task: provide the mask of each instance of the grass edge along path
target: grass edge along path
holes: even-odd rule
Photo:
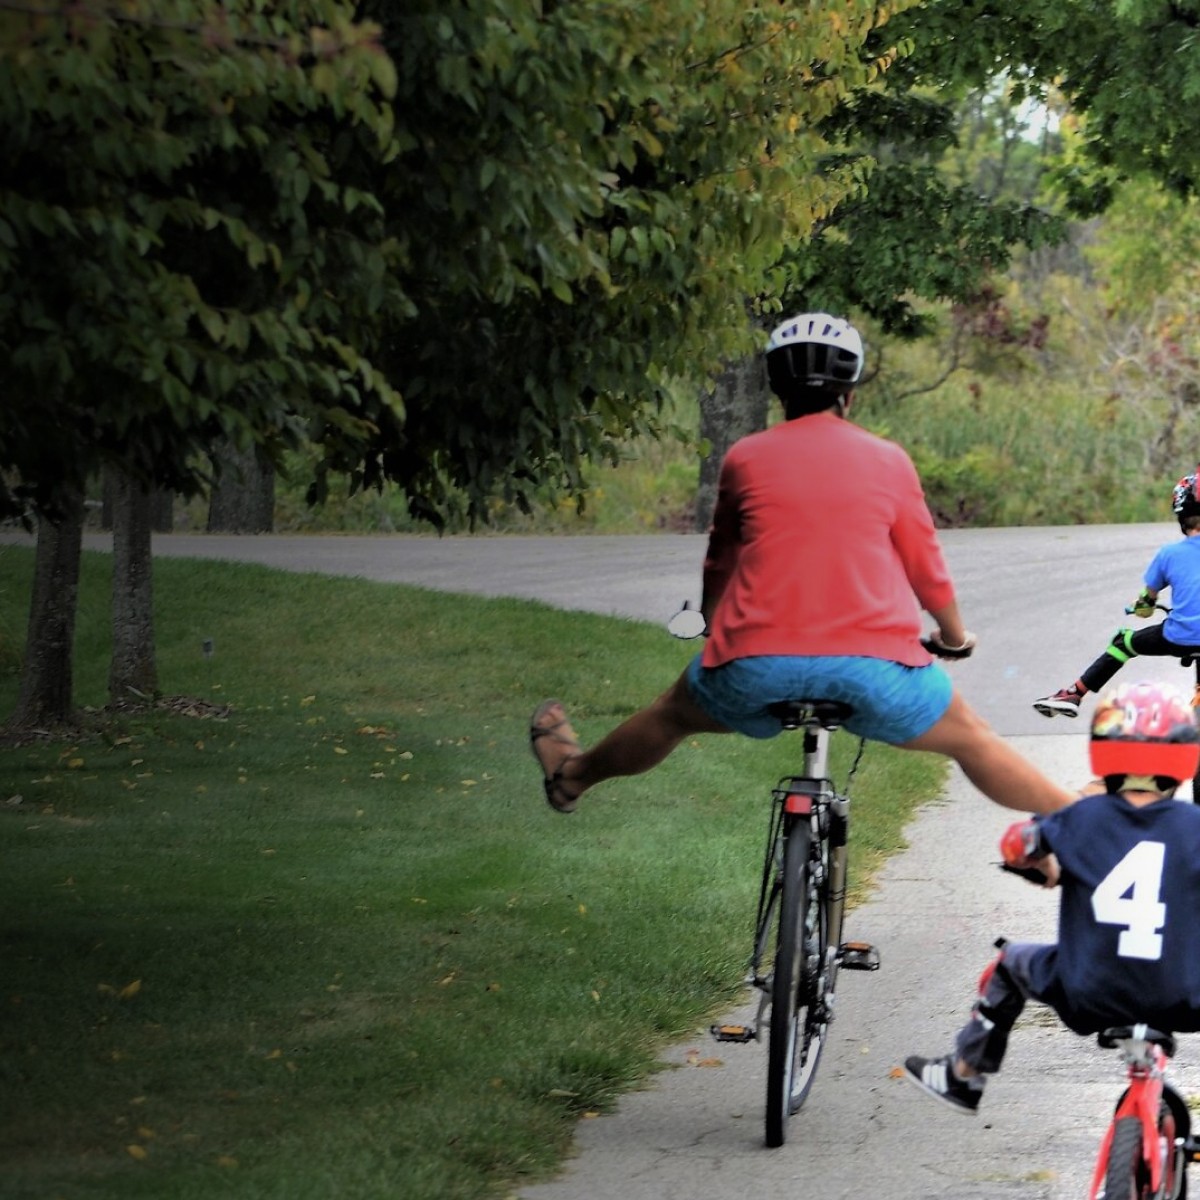
[[[158,710],[107,719],[92,737],[0,750],[0,1004],[0,1151],[6,1200],[90,1197],[330,1197],[479,1200],[553,1174],[569,1152],[577,1120],[605,1110],[658,1069],[658,1054],[740,999],[770,787],[799,761],[794,739],[696,738],[653,773],[599,787],[570,818],[549,811],[526,739],[527,716],[544,695],[560,695],[587,741],[660,691],[692,652],[649,624],[554,610],[528,601],[471,599],[414,588],[202,561],[158,560],[155,570],[159,672],[163,692],[230,706],[223,720]],[[857,779],[852,871],[859,884],[896,848],[913,808],[938,794],[946,771],[939,759],[869,746]],[[81,704],[103,705],[108,653],[109,555],[84,555],[75,685]],[[0,711],[12,710],[28,603],[32,551],[0,547]],[[844,779],[856,742],[836,736],[834,778]]]

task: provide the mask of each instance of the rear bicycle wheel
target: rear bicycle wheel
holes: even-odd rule
[[[1141,1123],[1136,1117],[1123,1117],[1116,1122],[1108,1153],[1105,1181],[1104,1200],[1145,1200],[1147,1190],[1142,1157],[1142,1134]]]
[[[824,911],[811,868],[811,833],[806,825],[796,823],[786,841],[779,904],[778,936],[771,985],[771,1012],[767,1078],[766,1143],[770,1148],[785,1144],[787,1120],[801,1107],[813,1082],[825,1036],[826,1022],[824,999],[818,987],[822,964],[827,957]]]

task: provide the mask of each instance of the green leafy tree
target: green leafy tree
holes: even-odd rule
[[[920,42],[921,56],[910,68],[926,77],[961,80],[983,86],[1005,70],[1019,98],[1061,93],[1079,127],[1080,151],[1060,179],[1076,212],[1099,213],[1111,202],[1116,181],[1147,172],[1181,195],[1192,194],[1200,183],[1200,129],[1191,117],[1200,89],[1200,7],[1196,0],[1068,0],[1050,6],[1035,0],[959,3],[952,0],[933,0],[897,16],[897,32]]]
[[[203,481],[203,452],[216,435],[277,446],[300,435],[304,419],[321,421],[321,433],[353,443],[378,409],[400,412],[399,396],[346,336],[370,310],[365,294],[387,271],[378,200],[339,181],[327,150],[336,133],[383,156],[389,145],[392,68],[371,27],[351,23],[349,6],[330,0],[298,0],[280,5],[175,0],[118,4],[66,4],[32,13],[0,7],[0,137],[5,165],[0,198],[0,380],[7,398],[0,426],[0,466],[16,483],[0,492],[8,512],[27,499],[46,510],[63,482],[78,484],[104,460],[113,460],[136,478],[193,492]]]
[[[820,125],[847,93],[876,79],[891,63],[887,50],[866,57],[861,46],[885,14],[875,4],[854,0],[833,8],[712,0],[523,5],[503,0],[469,0],[452,7],[425,0],[404,7],[368,3],[397,66],[396,160],[376,185],[398,245],[397,279],[409,306],[402,319],[391,323],[380,361],[405,397],[404,425],[384,432],[379,460],[368,464],[363,482],[397,478],[416,512],[436,521],[460,504],[468,520],[482,519],[492,494],[524,507],[542,482],[579,494],[585,461],[613,456],[628,435],[658,429],[661,385],[669,377],[703,380],[751,344],[744,298],[777,296],[773,271],[785,245],[802,239],[834,206],[863,185],[859,163],[816,169],[828,146]]]
[[[267,6],[254,0],[125,0],[121,3],[0,7],[0,387],[0,516],[32,510],[63,528],[43,531],[57,544],[51,562],[68,560],[71,529],[78,557],[78,504],[87,475],[107,463],[144,496],[155,483],[188,493],[205,484],[207,448],[223,438],[276,455],[308,434],[342,457],[362,448],[383,419],[402,415],[401,397],[355,344],[355,334],[386,301],[389,253],[379,200],[338,176],[338,157],[386,157],[391,151],[393,69],[372,26],[354,22],[351,6],[332,0],[299,0]],[[22,688],[15,725],[61,720],[68,714],[70,629],[42,638],[33,623],[25,667],[40,664],[36,682]],[[126,615],[137,621],[147,599],[130,595]],[[37,576],[51,592],[58,586],[50,570]],[[50,600],[35,589],[34,612]],[[114,662],[115,680],[131,674]]]

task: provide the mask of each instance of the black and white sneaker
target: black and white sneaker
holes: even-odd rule
[[[961,1112],[973,1115],[976,1111],[983,1093],[983,1080],[981,1076],[968,1081],[960,1080],[952,1070],[952,1054],[942,1058],[930,1059],[914,1056],[907,1058],[905,1062],[905,1077],[925,1092]]]

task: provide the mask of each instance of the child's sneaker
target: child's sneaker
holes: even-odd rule
[[[913,1056],[905,1060],[905,1077],[927,1093],[963,1113],[974,1114],[978,1106],[983,1093],[984,1080],[981,1075],[968,1080],[959,1079],[954,1073],[952,1067],[953,1055],[949,1055],[934,1060]]]
[[[1059,715],[1074,717],[1078,715],[1082,695],[1073,687],[1061,690],[1049,696],[1037,700],[1033,702],[1034,709],[1043,715],[1049,717]]]

